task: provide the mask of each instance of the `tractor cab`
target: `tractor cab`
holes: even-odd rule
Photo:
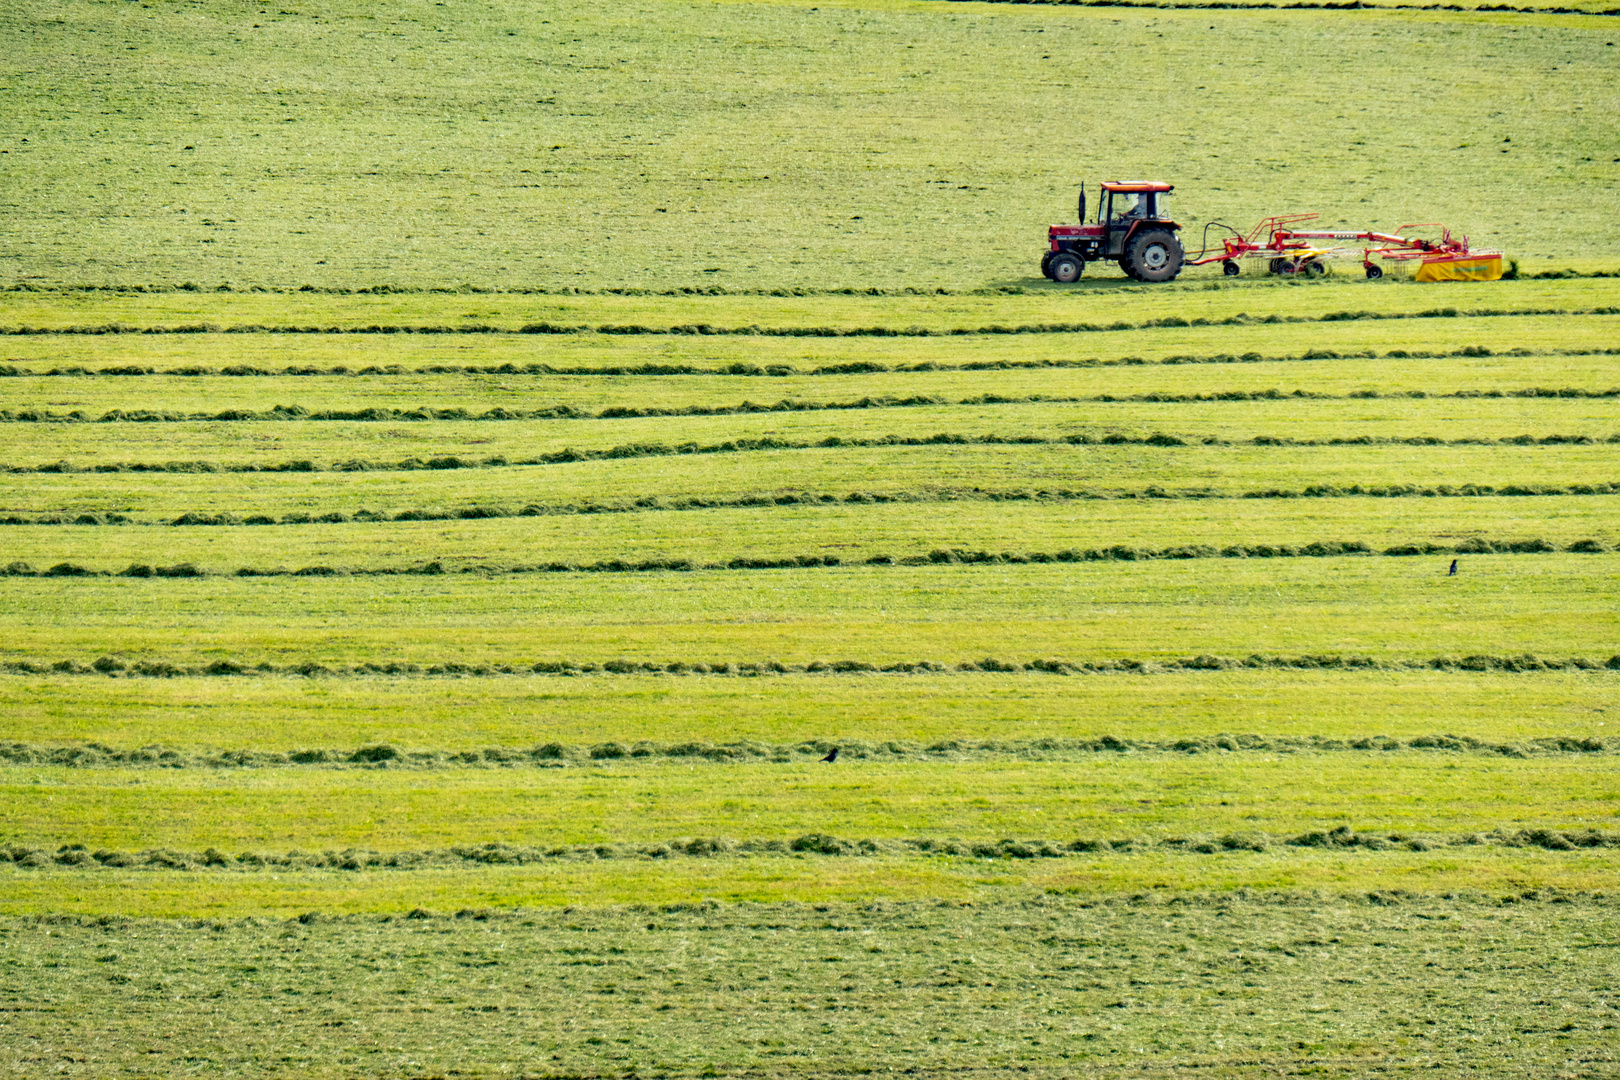
[[[1101,184],[1095,222],[1086,224],[1087,197],[1082,183],[1078,206],[1079,225],[1055,224],[1049,227],[1049,249],[1042,258],[1043,275],[1060,283],[1070,283],[1080,278],[1085,262],[1100,259],[1117,260],[1128,275],[1146,283],[1172,280],[1180,271],[1184,254],[1176,232],[1181,227],[1169,218],[1168,201],[1174,185],[1155,181],[1111,181]]]
[[[1102,193],[1099,199],[1099,223],[1127,223],[1145,220],[1168,221],[1168,200],[1174,185],[1157,182],[1107,182],[1102,185]]]

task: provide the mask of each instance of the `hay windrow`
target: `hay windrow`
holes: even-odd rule
[[[483,422],[612,420],[675,417],[720,417],[786,413],[840,412],[919,408],[979,407],[998,404],[1180,404],[1345,401],[1384,397],[1410,399],[1530,399],[1611,400],[1620,397],[1620,387],[1596,388],[1531,386],[1514,389],[1464,389],[1444,392],[1410,391],[1381,395],[1375,391],[1333,394],[1298,388],[1288,391],[1277,388],[1184,393],[1150,392],[1131,394],[1104,393],[1088,396],[978,394],[954,401],[934,395],[866,397],[845,401],[778,400],[772,403],[744,402],[680,407],[615,405],[593,412],[562,404],[535,409],[511,409],[500,406],[477,413],[459,406],[401,408],[376,406],[357,409],[309,409],[294,403],[266,409],[227,409],[212,413],[156,409],[110,409],[95,417],[81,408],[60,412],[45,408],[0,408],[0,424],[324,423]],[[1158,435],[1116,438],[1115,442],[1171,446],[1195,445],[1179,436]],[[1055,439],[1022,435],[1001,441],[1036,442],[1106,443],[1108,436]],[[1453,443],[1431,436],[1379,439],[1396,445],[1418,439],[1420,445],[1447,445]],[[1535,445],[1544,438],[1526,435],[1502,440],[1483,440],[1483,444]],[[1279,442],[1270,437],[1254,445],[1342,445],[1335,441],[1308,440]],[[1552,443],[1605,441],[1598,436],[1551,435]],[[1197,444],[1231,445],[1230,441],[1198,439]],[[1619,433],[1608,436],[1607,441],[1620,441]]]
[[[1606,554],[1615,549],[1591,537],[1560,546],[1541,538],[1502,538],[1470,537],[1454,545],[1402,544],[1376,551],[1364,542],[1335,539],[1298,545],[1232,544],[1219,548],[1209,544],[1185,544],[1156,548],[1121,545],[1050,552],[1001,552],[941,547],[900,556],[880,554],[849,562],[836,555],[736,556],[724,562],[699,563],[686,558],[634,559],[611,558],[590,563],[551,562],[516,564],[473,562],[449,566],[439,560],[401,566],[363,567],[355,566],[253,567],[219,570],[202,569],[189,562],[166,566],[134,563],[119,571],[89,568],[64,561],[41,571],[26,561],[15,560],[0,567],[0,578],[41,578],[376,577],[462,575],[490,576],[573,573],[594,574],[690,573],[701,571],[803,570],[862,567],[879,569],[905,567],[1106,563],[1211,559],[1267,559],[1484,554]],[[512,517],[510,512],[487,508],[440,517],[399,517],[394,520],[484,519]],[[171,523],[177,526],[240,524],[235,515],[187,515]]]
[[[452,325],[381,324],[338,326],[240,324],[229,326],[210,323],[132,325],[125,323],[55,326],[18,325],[0,326],[0,336],[26,337],[55,336],[246,334],[293,334],[335,336],[393,334],[470,336],[500,334],[571,335],[592,333],[609,336],[739,336],[831,338],[912,338],[1041,334],[1068,335],[1173,328],[1469,318],[1604,315],[1617,313],[1611,306],[1586,309],[1462,309],[1450,306],[1407,312],[1344,311],[1317,315],[1269,315],[1257,317],[1241,313],[1222,318],[1167,316],[1134,323],[1050,322],[935,329],[913,325],[904,327],[762,326],[755,324],[725,327],[708,324],[651,325],[639,324],[578,324],[530,323],[515,328],[479,323]],[[862,295],[883,295],[879,290],[866,290]],[[1007,290],[996,290],[996,294],[1011,295]],[[828,295],[846,295],[836,290]]]
[[[1230,657],[1204,654],[1188,657],[1019,660],[981,657],[949,664],[936,660],[874,662],[849,658],[790,665],[777,660],[659,661],[616,658],[600,661],[551,660],[504,662],[368,662],[351,666],[307,660],[281,664],[224,659],[189,665],[147,657],[132,658],[104,655],[87,662],[70,658],[51,661],[23,659],[0,660],[0,673],[21,676],[88,676],[122,678],[230,677],[495,677],[661,676],[755,678],[785,676],[810,677],[840,675],[901,676],[942,676],[1028,674],[1060,676],[1148,676],[1179,672],[1289,671],[1398,672],[1425,671],[1523,674],[1558,671],[1600,673],[1620,672],[1620,654],[1601,660],[1585,656],[1546,657],[1526,653],[1514,655],[1480,654],[1389,659],[1334,654]]]
[[[185,474],[258,474],[445,471],[569,464],[593,460],[616,460],[696,454],[722,454],[792,450],[860,449],[891,446],[1024,445],[1088,447],[1143,446],[1162,448],[1250,447],[1420,446],[1429,447],[1536,447],[1620,444],[1620,432],[1604,435],[1558,433],[1496,437],[1466,436],[1443,439],[1435,436],[1337,436],[1321,440],[1262,434],[1246,439],[1155,432],[1145,435],[1105,431],[1075,433],[1059,437],[942,432],[918,436],[828,436],[816,441],[783,439],[775,436],[735,439],[711,444],[642,442],[618,445],[605,450],[568,448],[533,457],[439,455],[388,460],[353,458],[319,464],[309,458],[275,462],[184,460],[153,462],[98,462],[82,465],[66,459],[28,464],[0,464],[0,475]],[[1495,494],[1498,488],[1469,484],[1425,488],[1414,485],[1344,489],[1348,494]],[[1573,486],[1535,485],[1500,489],[1503,494],[1597,494],[1620,490],[1611,484]],[[933,489],[936,497],[997,498],[979,489]],[[1302,494],[1323,496],[1339,493],[1339,489],[1319,485],[1306,487]],[[792,493],[743,495],[745,499],[768,500]],[[1151,485],[1143,493],[1166,498],[1163,488]],[[1078,497],[1108,497],[1111,493],[1080,491]],[[1061,493],[1042,491],[1037,495],[1063,497]],[[1197,497],[1204,489],[1195,489],[1185,494]],[[1131,492],[1115,492],[1111,497],[1127,497]],[[1031,497],[1029,492],[1009,497]]]
[[[1547,736],[1508,743],[1445,733],[1399,738],[1384,736],[1287,736],[1225,733],[1160,740],[1129,739],[1108,735],[1092,738],[1009,740],[958,738],[931,742],[809,738],[786,744],[747,740],[725,743],[631,740],[580,746],[551,742],[526,747],[496,746],[457,750],[400,748],[383,742],[348,749],[311,747],[286,752],[245,748],[224,751],[180,749],[156,744],[129,749],[92,741],[65,747],[0,742],[0,765],[79,768],[258,769],[300,766],[342,770],[374,768],[414,770],[595,767],[605,762],[646,763],[669,759],[717,765],[816,761],[837,746],[841,762],[1082,761],[1102,755],[1289,755],[1417,752],[1525,759],[1560,755],[1603,758],[1620,754],[1620,738]]]
[[[1268,355],[1257,353],[1169,354],[1156,361],[1135,356],[1111,358],[1044,358],[1039,360],[929,361],[890,364],[869,360],[831,363],[801,368],[779,363],[761,365],[737,360],[714,368],[687,363],[651,362],[636,364],[559,365],[546,363],[455,364],[437,363],[409,368],[400,364],[352,366],[299,364],[275,368],[233,363],[216,368],[193,365],[167,369],[149,365],[127,364],[93,368],[81,364],[43,368],[18,367],[22,360],[0,363],[0,378],[139,377],[143,376],[220,377],[235,379],[261,377],[371,378],[415,374],[598,377],[661,377],[670,376],[765,377],[862,375],[884,373],[1085,369],[1102,367],[1204,365],[1311,362],[1346,359],[1426,359],[1553,356],[1572,357],[1620,355],[1620,348],[1585,348],[1538,350],[1519,347],[1499,352],[1478,344],[1449,351],[1394,349],[1379,355],[1375,350],[1347,352],[1315,347],[1302,353]],[[1353,397],[1379,398],[1377,391],[1359,391]],[[1336,315],[1323,321],[1346,321]],[[1494,396],[1490,390],[1477,396]]]
[[[418,285],[390,282],[364,286],[306,283],[295,285],[266,283],[201,285],[193,281],[177,282],[46,282],[26,280],[0,287],[0,292],[34,295],[173,295],[206,293],[248,295],[397,296],[501,296],[724,297],[819,297],[1040,296],[1049,294],[1049,288],[1005,285],[958,288],[946,286],[791,286],[747,287],[713,283],[660,288],[643,285],[594,287],[574,285],[551,286],[512,284],[493,286],[469,282]],[[1567,269],[1520,273],[1524,280],[1602,279],[1620,277],[1620,270],[1581,271]],[[1430,5],[1420,10],[1448,10],[1515,11],[1511,6],[1487,6],[1476,9]],[[1521,10],[1587,14],[1594,12],[1557,8]],[[1102,6],[1124,6],[1109,0],[1098,0]],[[1195,3],[1200,9],[1211,5]],[[1177,1],[1166,0],[1165,7]]]
[[[103,869],[207,872],[260,872],[286,870],[407,871],[465,865],[524,865],[562,861],[709,859],[810,855],[835,858],[894,857],[1006,860],[1097,858],[1153,851],[1198,856],[1230,856],[1261,851],[1284,857],[1292,850],[1328,848],[1342,852],[1423,851],[1463,848],[1534,848],[1555,853],[1620,849],[1620,835],[1593,829],[1573,830],[1538,829],[1455,835],[1403,832],[1383,834],[1358,833],[1341,826],[1287,837],[1248,833],[1205,836],[1050,839],[873,838],[847,839],[824,833],[809,833],[790,839],[679,838],[653,843],[608,842],[535,846],[495,842],[411,851],[382,852],[356,848],[318,852],[227,852],[211,847],[199,852],[157,848],[131,852],[70,843],[53,850],[16,842],[0,846],[0,862],[23,869],[68,868],[92,872]]]
[[[380,511],[361,508],[353,511],[297,512],[282,514],[187,511],[171,519],[141,521],[117,511],[0,515],[0,526],[75,526],[152,525],[221,527],[443,521],[740,509],[768,510],[786,507],[976,502],[1055,503],[1116,500],[1333,499],[1364,498],[1503,498],[1620,495],[1620,483],[1573,484],[1449,485],[1360,485],[1313,484],[1301,489],[1274,488],[1233,493],[1208,488],[1168,489],[1155,484],[1139,490],[1091,489],[983,489],[938,488],[920,491],[861,491],[847,492],[781,491],[733,496],[648,496],[546,504],[531,503],[521,507],[482,504]],[[1600,541],[1582,538],[1563,550],[1598,554],[1609,549]],[[1467,541],[1466,553],[1489,553],[1483,541]],[[1298,548],[1266,548],[1270,554],[1287,555]],[[1055,561],[1036,554],[1029,561]],[[885,556],[872,562],[895,562]]]

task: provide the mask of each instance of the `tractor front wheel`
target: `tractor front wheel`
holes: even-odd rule
[[[1223,264],[1223,272],[1225,276],[1237,276],[1240,272],[1240,265],[1234,260],[1226,260]]]
[[[1047,276],[1057,283],[1068,284],[1077,281],[1083,273],[1084,261],[1071,252],[1054,253],[1047,262]]]
[[[1041,264],[1041,270],[1044,277],[1051,278],[1050,263],[1055,253],[1051,251],[1048,251],[1042,255]]]
[[[1131,277],[1147,283],[1160,283],[1172,280],[1179,274],[1184,258],[1183,247],[1172,230],[1151,228],[1140,231],[1129,240],[1120,260],[1122,268]]]

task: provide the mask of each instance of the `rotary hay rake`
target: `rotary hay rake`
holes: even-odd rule
[[[1272,274],[1303,273],[1310,277],[1327,274],[1327,260],[1344,256],[1344,247],[1318,247],[1319,241],[1353,241],[1361,246],[1361,261],[1367,279],[1385,277],[1386,265],[1412,271],[1415,281],[1490,281],[1503,277],[1503,252],[1496,250],[1472,250],[1467,237],[1454,237],[1448,228],[1438,223],[1402,224],[1394,234],[1368,230],[1318,230],[1299,227],[1317,219],[1319,214],[1307,213],[1266,217],[1247,233],[1223,238],[1221,251],[1210,254],[1206,241],[1209,227],[1231,228],[1215,221],[1205,227],[1206,250],[1187,260],[1188,266],[1220,262],[1228,277],[1241,273],[1240,259],[1263,260]],[[1414,234],[1413,230],[1439,230],[1438,238]]]

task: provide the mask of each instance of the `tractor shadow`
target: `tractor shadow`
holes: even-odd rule
[[[989,280],[983,287],[990,289],[1002,289],[1064,294],[1109,293],[1123,290],[1162,289],[1164,285],[1140,282],[1121,273],[1109,274],[1105,272],[1092,276],[1092,268],[1088,265],[1085,275],[1078,281],[1068,284],[1060,284],[1041,277],[1032,276]]]

